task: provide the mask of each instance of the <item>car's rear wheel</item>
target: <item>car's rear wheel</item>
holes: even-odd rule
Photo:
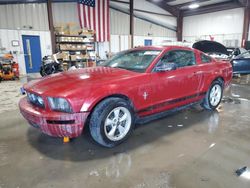
[[[126,100],[119,98],[113,97],[104,100],[97,105],[91,115],[89,125],[90,133],[93,139],[99,144],[106,147],[113,147],[121,143],[126,140],[131,133],[133,129],[134,125],[134,121],[133,110],[129,104]]]
[[[216,109],[219,105],[221,101],[223,94],[223,81],[219,80],[215,80],[211,85],[201,105],[202,105],[202,107],[208,110],[212,110]]]

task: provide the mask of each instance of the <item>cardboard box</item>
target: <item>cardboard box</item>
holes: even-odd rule
[[[72,23],[67,23],[69,30],[69,34],[72,35],[80,35],[78,33],[80,29],[80,26],[78,24],[71,22]]]
[[[57,24],[54,26],[55,33],[61,35],[66,35],[70,34],[69,29],[69,28],[68,24],[59,24],[61,23]]]

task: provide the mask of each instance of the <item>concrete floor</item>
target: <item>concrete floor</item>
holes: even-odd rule
[[[194,108],[180,112],[166,118],[138,127],[128,141],[117,147],[112,149],[103,148],[95,144],[86,133],[68,144],[63,144],[61,139],[53,138],[45,135],[30,126],[22,117],[17,109],[16,102],[19,97],[17,93],[21,82],[0,82],[0,92],[1,96],[0,109],[0,188],[22,188],[67,187],[73,188],[86,187],[98,187],[121,188],[125,187],[140,188],[152,188],[156,187],[165,188],[220,188],[250,187],[250,179],[235,176],[234,171],[243,166],[250,166],[250,74],[234,80],[231,88],[226,91],[221,108],[215,112],[204,111],[199,108]],[[9,88],[8,84],[17,85]]]

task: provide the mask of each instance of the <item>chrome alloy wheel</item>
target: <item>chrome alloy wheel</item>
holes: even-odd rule
[[[127,108],[123,107],[116,107],[109,113],[104,123],[104,130],[106,137],[112,141],[118,141],[122,139],[126,136],[130,129],[132,121],[132,118],[130,112]]]
[[[210,92],[209,100],[211,105],[213,106],[217,106],[219,103],[221,99],[222,91],[222,89],[220,85],[219,84],[215,84],[215,86],[214,84]]]

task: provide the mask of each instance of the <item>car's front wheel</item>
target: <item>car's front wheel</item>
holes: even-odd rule
[[[223,94],[223,82],[219,80],[215,80],[211,85],[201,105],[202,105],[202,107],[208,110],[212,110],[216,109],[219,105],[221,101]]]
[[[121,143],[128,138],[132,131],[134,126],[134,119],[133,110],[129,104],[126,100],[119,98],[113,97],[105,100],[99,103],[95,108],[90,118],[89,126],[91,135],[94,140],[101,145],[107,147],[113,147]]]

